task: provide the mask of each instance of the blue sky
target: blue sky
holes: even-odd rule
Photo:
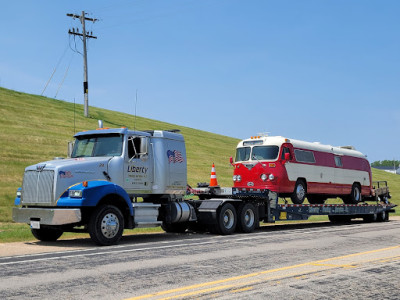
[[[0,37],[0,86],[34,94],[41,94],[54,69],[56,71],[44,93],[46,96],[83,104],[83,69],[82,56],[73,51],[75,42],[67,33],[69,28],[80,27],[80,21],[67,17],[66,13],[80,14],[84,9],[90,17],[100,19],[95,24],[87,23],[87,28],[99,39],[88,41],[89,105],[134,114],[135,108],[135,93],[138,92],[137,115],[242,139],[263,132],[298,139],[336,145],[353,145],[368,156],[369,160],[400,159],[400,1],[338,0],[293,0],[279,1],[257,0],[195,0],[35,1],[16,1],[1,2]],[[82,42],[76,40],[76,48],[81,52]]]

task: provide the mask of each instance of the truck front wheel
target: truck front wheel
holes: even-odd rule
[[[89,233],[92,240],[97,244],[103,246],[117,244],[121,237],[123,232],[124,226],[124,219],[122,214],[118,208],[114,206],[110,205],[103,205],[96,208],[92,214],[89,221],[88,228]]]
[[[39,229],[31,229],[31,231],[35,238],[41,241],[56,241],[63,233],[63,231],[61,230],[49,227],[43,227]]]

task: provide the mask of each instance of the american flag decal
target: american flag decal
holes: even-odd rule
[[[170,151],[172,150],[168,150],[167,153],[167,155],[169,163],[181,163],[185,160],[184,159],[181,152],[176,150]]]

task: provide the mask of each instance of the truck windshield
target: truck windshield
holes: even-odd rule
[[[276,160],[278,156],[279,151],[279,147],[277,146],[254,146],[252,150],[252,160]]]
[[[248,161],[250,157],[251,148],[249,147],[244,147],[240,148],[237,148],[236,151],[235,161]]]
[[[114,156],[119,156],[122,154],[123,136],[119,134],[108,134],[106,135],[90,135],[78,136],[76,139],[73,151],[71,156],[72,158],[85,157]]]

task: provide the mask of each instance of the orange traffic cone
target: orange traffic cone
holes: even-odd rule
[[[216,175],[215,166],[213,162],[211,173],[210,182],[209,186],[212,187],[218,186],[218,184]]]

